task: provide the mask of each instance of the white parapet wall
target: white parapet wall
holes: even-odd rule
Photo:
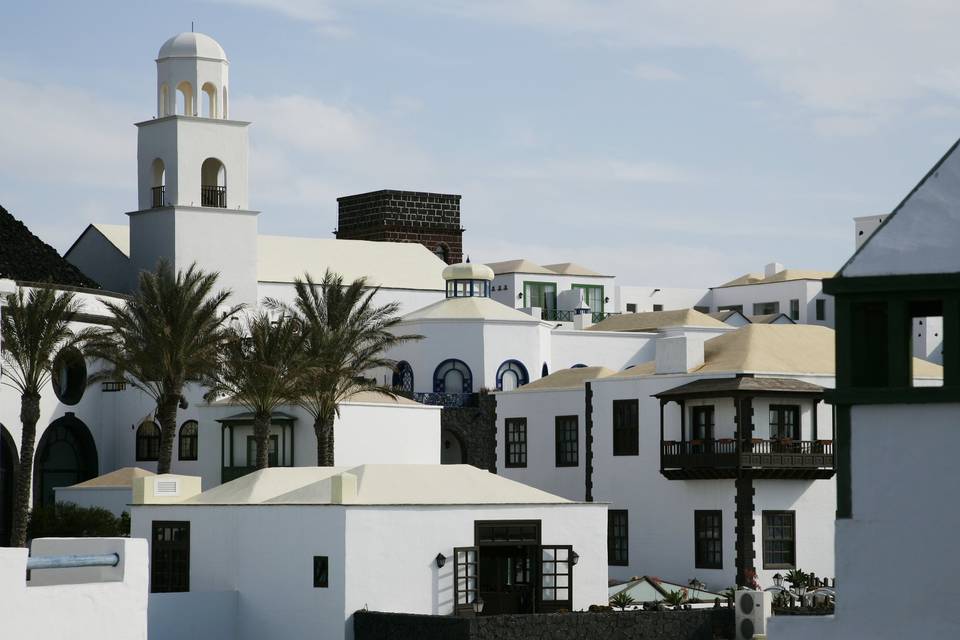
[[[149,582],[147,541],[142,539],[114,538],[49,538],[33,540],[32,553],[34,557],[47,556],[117,554],[120,562],[114,567],[98,567],[32,570],[30,582],[26,580],[28,550],[23,548],[0,548],[0,617],[2,621],[4,638],[29,638],[85,640],[145,640],[147,636],[147,613]]]

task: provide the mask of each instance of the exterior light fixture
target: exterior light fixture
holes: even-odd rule
[[[518,299],[522,299],[523,298],[523,294],[522,293],[518,293]]]
[[[446,557],[442,553],[438,553],[435,559],[436,565],[438,568],[442,568],[445,564],[446,560]]]
[[[610,302],[610,298],[609,297],[605,297],[604,300],[605,303],[609,303]]]
[[[578,562],[579,558],[579,553],[578,555],[575,551],[571,550],[570,555],[570,562],[571,566],[575,566]]]
[[[773,580],[776,587],[782,589],[783,587],[784,577],[779,573],[777,573],[773,576]]]
[[[475,614],[479,615],[483,610],[484,606],[484,602],[481,596],[478,594],[472,603],[472,607]]]
[[[806,594],[808,589],[807,585],[803,581],[802,583],[797,584],[795,588],[796,592],[800,599],[802,606],[803,599]]]

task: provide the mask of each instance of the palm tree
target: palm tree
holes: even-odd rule
[[[313,416],[317,445],[318,466],[334,466],[334,421],[339,412],[339,404],[357,392],[367,390],[395,397],[393,389],[365,376],[375,369],[394,368],[395,362],[384,355],[389,349],[408,341],[422,339],[417,335],[399,335],[394,332],[400,320],[398,314],[399,306],[395,301],[378,307],[373,300],[379,288],[367,289],[366,278],[360,278],[345,286],[343,277],[327,270],[321,282],[315,283],[309,274],[295,280],[296,301],[288,308],[303,325],[305,340],[304,349],[309,365],[305,370],[298,403]]]
[[[245,330],[233,329],[224,343],[216,376],[209,383],[211,388],[206,397],[225,394],[252,413],[254,434],[257,447],[256,468],[261,469],[268,467],[268,441],[271,416],[278,406],[296,402],[303,365],[303,337],[299,322],[292,318],[283,316],[274,321],[266,312],[260,312],[247,319]]]
[[[4,365],[0,371],[3,383],[19,392],[21,397],[20,412],[22,430],[19,462],[16,473],[11,544],[15,546],[26,546],[28,516],[35,448],[36,426],[40,416],[40,394],[51,378],[55,358],[60,349],[69,346],[82,337],[71,330],[70,323],[81,308],[71,292],[57,292],[54,288],[36,287],[25,296],[23,288],[6,296],[6,305],[0,318],[1,353]]]
[[[203,272],[194,265],[176,272],[168,262],[161,260],[156,272],[140,272],[138,289],[130,300],[125,302],[105,302],[111,317],[106,328],[87,342],[87,354],[106,360],[110,366],[91,377],[90,381],[107,380],[123,381],[149,395],[156,403],[155,413],[161,430],[158,473],[169,473],[176,430],[177,410],[182,401],[184,388],[187,383],[201,381],[213,375],[226,323],[242,306],[223,308],[230,295],[229,290],[213,291],[220,274]]]

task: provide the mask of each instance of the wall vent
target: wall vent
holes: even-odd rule
[[[179,482],[176,480],[156,480],[154,494],[156,496],[177,496],[179,493]]]

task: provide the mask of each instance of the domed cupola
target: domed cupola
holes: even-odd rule
[[[448,266],[442,271],[442,276],[446,282],[446,298],[471,297],[489,297],[490,285],[495,276],[491,268],[481,264],[472,264],[468,262]]]
[[[224,50],[218,42],[209,36],[201,33],[185,32],[168,39],[160,48],[157,58],[157,85],[158,117],[180,115],[228,119],[228,107],[227,92],[229,63]]]

